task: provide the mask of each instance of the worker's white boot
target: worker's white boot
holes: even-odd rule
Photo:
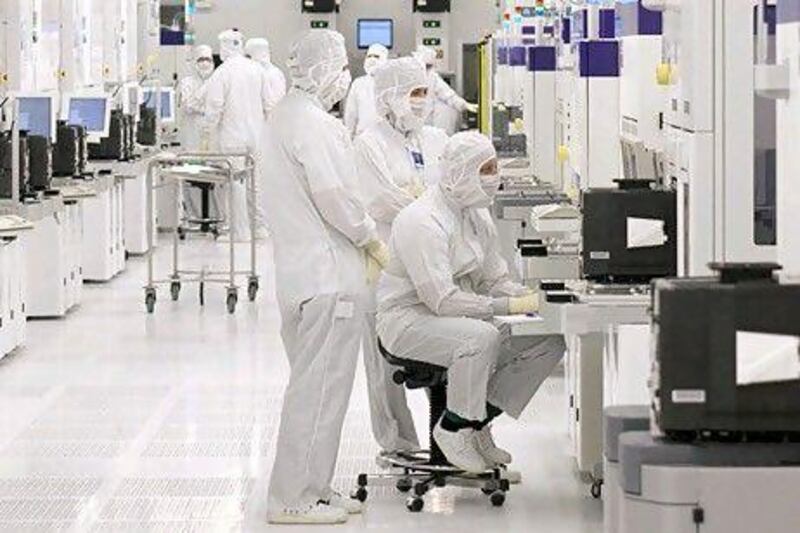
[[[512,457],[510,453],[496,446],[491,431],[491,426],[487,425],[481,430],[475,432],[475,437],[476,447],[479,452],[490,464],[497,465],[509,465],[512,461]]]
[[[454,432],[448,431],[442,428],[440,422],[434,430],[433,437],[447,459],[453,466],[470,473],[482,473],[486,471],[489,466],[486,461],[476,448],[475,435],[475,430],[471,428],[467,428]]]
[[[269,523],[276,524],[339,524],[346,523],[348,518],[348,512],[341,508],[326,504],[321,502],[302,508],[286,508],[274,513],[269,513],[268,518]]]
[[[363,512],[364,508],[364,504],[357,500],[343,495],[334,491],[326,503],[331,506],[344,510],[349,514],[359,514]]]

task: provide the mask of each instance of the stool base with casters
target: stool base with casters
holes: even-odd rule
[[[433,487],[455,486],[478,489],[488,496],[493,506],[499,507],[503,505],[510,487],[509,481],[503,478],[503,468],[490,469],[479,474],[465,472],[450,464],[433,438],[433,432],[446,408],[447,390],[447,369],[436,365],[399,358],[390,354],[379,341],[379,348],[382,355],[391,365],[397,368],[393,380],[411,390],[425,388],[429,393],[429,434],[430,450],[410,452],[382,453],[378,459],[379,466],[386,468],[388,472],[372,475],[363,473],[358,476],[358,486],[352,497],[363,502],[367,500],[369,485],[383,485],[393,481],[397,490],[402,493],[410,493],[405,506],[412,512],[421,512],[424,508],[424,495]]]

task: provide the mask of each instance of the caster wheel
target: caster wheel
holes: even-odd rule
[[[424,507],[424,500],[421,498],[416,497],[416,498],[412,497],[407,500],[406,505],[407,509],[411,512],[418,513],[422,511]]]
[[[234,292],[230,292],[227,297],[226,303],[228,312],[230,314],[235,314],[236,306],[238,302],[238,295]]]
[[[148,314],[152,314],[154,312],[156,301],[156,293],[153,291],[147,291],[145,298],[145,303]]]
[[[368,475],[363,473],[358,475],[357,481],[358,487],[363,488],[368,486]]]
[[[500,490],[504,492],[508,492],[510,489],[510,484],[509,480],[505,479],[501,479],[499,483],[499,490]]]
[[[504,505],[506,497],[505,493],[501,491],[497,491],[492,493],[490,497],[491,504],[495,507],[501,507]]]
[[[446,478],[442,477],[438,477],[434,479],[434,485],[439,488],[442,488],[446,486]]]
[[[368,498],[368,492],[366,488],[362,487],[358,488],[353,496],[353,499],[357,500],[362,503],[366,502]]]
[[[501,489],[500,488],[500,484],[495,480],[488,480],[482,489],[481,489],[484,495],[489,496]]]
[[[411,479],[405,478],[397,481],[396,486],[397,490],[402,493],[406,493],[410,491],[413,487]]]
[[[181,289],[181,285],[180,282],[172,282],[170,288],[170,290],[172,301],[178,301],[180,294]]]
[[[250,302],[255,301],[259,290],[259,283],[257,279],[251,279],[248,284],[248,298]]]
[[[591,496],[595,499],[600,499],[602,495],[602,489],[603,481],[596,481],[592,483],[590,490]]]
[[[419,497],[423,496],[428,492],[429,488],[426,484],[422,483],[417,483],[413,488],[414,490],[414,494]]]

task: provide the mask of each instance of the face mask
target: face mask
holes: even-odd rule
[[[213,62],[207,61],[202,61],[197,63],[197,70],[201,77],[206,78],[210,76],[214,72],[214,67]]]
[[[494,174],[490,175],[481,175],[481,187],[484,193],[488,196],[493,200],[497,193],[501,184],[501,180],[499,174]]]
[[[428,102],[426,97],[411,97],[409,99],[411,111],[416,115],[424,118],[427,108],[427,104]]]
[[[375,71],[376,71],[380,64],[380,59],[373,57],[367,57],[365,61],[364,66],[366,73],[370,75],[373,75]]]
[[[321,88],[317,96],[325,110],[329,111],[339,102],[345,98],[349,89],[352,79],[349,70],[343,70],[334,81],[327,86]]]

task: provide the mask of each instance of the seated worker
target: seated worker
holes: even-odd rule
[[[488,210],[499,187],[497,154],[490,140],[477,132],[464,132],[451,137],[442,156],[442,181],[400,213],[393,224],[390,248],[391,260],[379,283],[377,330],[384,347],[399,358],[422,361],[448,368],[448,386],[447,409],[434,431],[434,438],[449,462],[464,471],[478,473],[499,464],[509,464],[512,459],[509,453],[495,446],[490,423],[502,413],[518,418],[541,385],[564,355],[565,345],[562,336],[513,338],[492,324],[493,316],[535,313],[540,308],[538,295],[510,280],[507,265],[500,255],[496,228]]]

